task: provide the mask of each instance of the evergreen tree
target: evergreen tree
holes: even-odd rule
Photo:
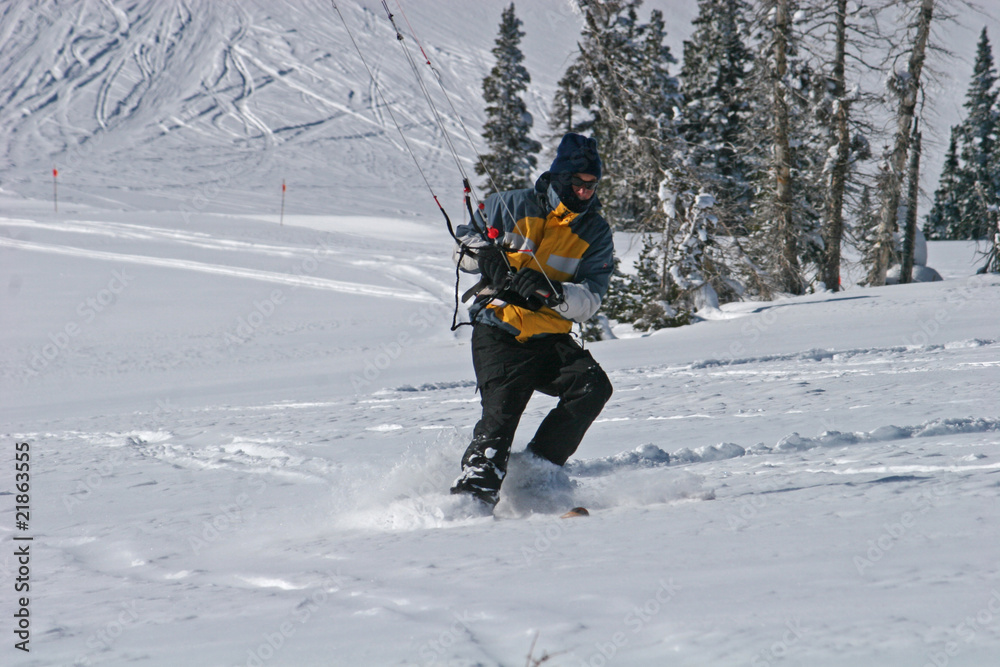
[[[804,293],[821,259],[820,217],[823,205],[822,169],[826,159],[825,132],[816,115],[817,99],[825,93],[825,81],[800,54],[798,45],[800,29],[792,19],[798,14],[798,3],[791,0],[761,0],[756,23],[759,31],[756,42],[759,46],[748,92],[752,113],[749,120],[747,162],[754,168],[749,175],[754,188],[752,216],[749,226],[748,250],[755,266],[766,272],[765,281],[747,280],[747,284],[759,286],[759,296],[769,299],[774,291],[796,294]]]
[[[694,30],[691,39],[684,42],[684,55],[681,76],[684,102],[681,132],[688,143],[692,162],[713,181],[713,190],[717,192],[719,208],[739,218],[747,218],[749,201],[748,167],[738,149],[745,141],[749,108],[746,92],[746,80],[752,65],[752,54],[746,45],[749,35],[748,21],[749,7],[743,0],[699,0],[699,14],[693,21]]]
[[[498,37],[492,52],[497,62],[483,82],[483,88],[487,119],[483,132],[489,151],[476,166],[476,174],[490,177],[484,185],[485,194],[530,186],[530,180],[537,163],[536,155],[541,149],[541,144],[529,136],[533,123],[522,97],[530,81],[530,76],[522,64],[524,57],[518,45],[524,34],[520,29],[522,23],[515,15],[515,7],[513,3],[503,12]]]
[[[822,230],[822,255],[819,268],[819,278],[828,290],[839,291],[841,279],[841,249],[844,237],[844,203],[851,166],[852,143],[849,126],[851,104],[854,100],[847,90],[848,0],[836,0],[833,25],[834,29],[834,52],[828,66],[829,72],[826,77],[828,89],[819,97],[820,101],[818,105],[820,122],[827,130],[826,151],[829,158],[823,166],[822,174],[824,197]]]
[[[678,307],[692,311],[697,310],[706,301],[716,305],[721,294],[724,302],[732,301],[743,293],[743,287],[731,278],[730,263],[735,259],[727,249],[726,244],[721,243],[720,219],[715,212],[716,201],[714,196],[704,191],[671,192],[671,180],[669,176],[661,184],[660,197],[675,228],[672,241],[668,248],[666,263],[668,267],[670,283],[680,289],[680,298],[673,300]]]
[[[874,246],[878,231],[878,217],[877,206],[873,198],[872,192],[873,186],[865,184],[862,188],[857,208],[858,218],[853,230],[853,240],[855,247],[859,249],[864,259],[869,259],[874,252]],[[875,188],[879,187],[876,182]],[[867,264],[867,260],[862,263]]]
[[[997,76],[987,32],[984,27],[979,40],[973,74],[964,105],[968,115],[959,125],[952,128],[949,146],[931,211],[926,218],[924,228],[927,239],[993,239],[994,230],[991,221],[991,212],[1000,202],[1000,159],[995,155],[1000,139],[1000,123],[997,102],[1000,92],[996,88]]]
[[[552,138],[557,139],[569,132],[589,133],[596,120],[594,93],[587,81],[582,63],[578,57],[568,68],[558,83],[550,117],[550,128],[553,133]]]
[[[602,304],[601,309],[611,319],[624,323],[631,323],[637,319],[642,308],[642,291],[639,287],[635,276],[622,272],[620,265],[620,261],[616,256],[614,270],[610,280],[608,292]]]
[[[960,220],[951,237],[958,239],[992,239],[992,228],[989,209],[1000,201],[1000,163],[994,154],[998,144],[997,76],[987,32],[984,26],[978,43],[973,75],[964,106],[968,114],[960,126],[960,143],[958,147],[960,163]]]
[[[594,99],[592,132],[608,147],[601,197],[613,219],[624,228],[644,232],[643,247],[633,273],[615,272],[604,308],[609,317],[641,330],[686,324],[705,296],[713,304],[738,298],[744,291],[729,264],[738,263],[753,277],[758,273],[744,253],[731,228],[724,225],[715,193],[727,180],[714,172],[726,165],[725,173],[737,184],[743,179],[733,136],[722,132],[714,147],[719,158],[705,150],[702,164],[692,157],[692,145],[681,138],[679,124],[684,104],[677,79],[668,70],[675,62],[665,42],[666,31],[662,12],[653,11],[647,24],[638,20],[639,0],[580,1],[586,23],[579,62]],[[733,90],[727,90],[734,125],[745,107]],[[700,117],[720,130],[727,121],[719,111]],[[727,46],[733,59],[744,60],[740,36]],[[733,76],[746,65],[733,63]],[[713,80],[719,89],[729,84]],[[706,65],[706,73],[715,65]]]
[[[631,323],[636,330],[645,331],[690,324],[690,309],[676,305],[681,299],[681,290],[672,279],[669,270],[668,246],[662,235],[646,233],[643,237],[642,248],[634,266],[635,274],[626,274],[617,270],[613,276],[605,306],[608,317],[618,321]]]
[[[648,24],[640,23],[637,12],[642,0],[578,0],[585,20],[584,33],[577,62],[583,75],[583,87],[593,90],[594,116],[591,132],[601,146],[605,167],[600,196],[610,218],[622,228],[659,228],[661,215],[656,197],[657,185],[677,146],[673,115],[680,102],[678,81],[669,72],[669,65],[676,62],[665,42],[665,25],[661,11],[654,11]]]
[[[859,208],[859,215],[856,245],[861,254],[861,264],[866,267],[873,267],[879,260],[879,255],[885,242],[881,216],[881,204],[877,199],[876,194],[884,192],[890,186],[890,182],[893,178],[890,165],[891,155],[891,150],[888,146],[884,148],[878,164],[873,186],[865,186],[862,193],[862,202]]]
[[[925,237],[929,240],[943,240],[960,238],[960,230],[961,210],[958,200],[961,188],[957,150],[958,126],[952,128],[950,140],[937,190],[935,191],[933,205],[925,220],[924,231]]]
[[[719,271],[706,269],[717,253],[704,250],[714,246],[715,224],[707,225],[708,215],[672,219],[659,198],[660,183],[666,175],[692,212],[691,201],[707,181],[686,154],[686,144],[678,134],[677,121],[683,103],[677,79],[668,70],[676,62],[665,42],[666,30],[662,12],[653,11],[647,24],[637,18],[641,0],[579,0],[586,23],[578,63],[585,80],[582,89],[592,91],[591,131],[605,149],[605,176],[602,180],[601,198],[611,218],[622,228],[645,232],[643,248],[633,274],[615,271],[604,311],[618,322],[630,322],[639,330],[689,324],[697,293]],[[713,198],[701,196],[702,203]]]

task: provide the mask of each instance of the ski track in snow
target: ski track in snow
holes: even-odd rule
[[[218,471],[294,484],[323,484],[335,489],[346,482],[351,493],[336,492],[342,505],[333,509],[336,524],[348,529],[405,530],[463,526],[475,518],[464,505],[445,495],[467,440],[468,429],[425,422],[426,410],[413,403],[455,404],[451,411],[469,420],[475,411],[466,398],[468,387],[443,385],[414,394],[412,386],[381,393],[378,397],[314,403],[205,408],[167,419],[164,414],[137,415],[137,420],[163,423],[166,428],[125,433],[77,431],[15,434],[17,440],[44,440],[76,448],[81,445],[116,450],[123,456],[192,471]],[[921,475],[997,470],[1000,464],[970,454],[959,460],[866,465],[851,456],[851,450],[882,451],[884,447],[921,447],[921,441],[1000,433],[1000,418],[941,418],[914,425],[886,425],[864,432],[827,431],[810,437],[791,432],[772,443],[697,443],[667,452],[660,444],[647,443],[606,456],[586,457],[587,444],[563,469],[525,456],[515,450],[496,516],[504,518],[559,514],[577,504],[600,510],[715,498],[716,490],[706,478],[718,476],[712,465],[746,457],[745,469],[798,467],[802,472],[856,478],[899,476],[901,481]],[[389,471],[352,469],[325,453],[332,444],[371,436],[404,446],[404,455]],[[357,415],[332,424],[303,430],[296,424],[322,424],[321,414]],[[228,424],[236,430],[215,427],[205,430],[204,424]],[[838,457],[832,464],[824,453],[834,451]],[[249,435],[266,429],[267,437]],[[607,443],[589,442],[607,449]]]
[[[0,238],[0,246],[22,250],[128,264],[133,264],[178,269],[299,287],[307,287],[369,297],[386,298],[422,303],[439,303],[440,300],[431,295],[348,282],[301,275],[281,274],[253,269],[202,263],[189,260],[160,258],[102,251]]]
[[[993,663],[1000,647],[996,514],[1000,445],[997,278],[971,277],[972,249],[943,243],[945,283],[723,306],[695,326],[593,346],[616,394],[564,470],[524,457],[523,445],[554,400],[534,398],[522,420],[496,521],[447,493],[479,412],[465,331],[448,332],[454,273],[442,220],[387,114],[391,108],[454,220],[460,218],[461,180],[377,2],[343,7],[386,98],[381,100],[328,4],[101,0],[66,4],[9,2],[0,11],[0,122],[8,132],[0,168],[0,265],[5,283],[0,373],[3,441],[32,445],[32,653],[0,648],[3,665],[258,665],[523,664],[530,646],[560,664],[871,666]],[[464,3],[402,3],[473,133],[484,121],[477,104],[503,2],[484,3],[473,21]],[[546,126],[545,104],[579,35],[580,19],[566,3],[521,4],[536,131]],[[644,4],[667,10],[676,57],[695,4]],[[0,477],[0,538],[15,532],[9,477]],[[0,553],[0,587],[12,591],[15,555]],[[123,265],[136,279],[114,296],[108,278]],[[465,155],[466,138],[449,112],[445,128]],[[280,184],[288,181],[285,227],[277,226]],[[558,519],[573,504],[591,508],[589,519]],[[59,215],[51,212],[53,166],[59,167]],[[946,67],[948,84],[964,85],[969,72]],[[279,285],[286,300],[260,310]]]
[[[1000,467],[1000,418],[995,409],[998,337],[974,315],[990,311],[996,280],[985,278],[950,306],[957,284],[923,287],[934,305],[923,308],[902,292],[881,292],[900,327],[872,338],[798,336],[819,310],[862,306],[849,300],[783,302],[761,347],[727,357],[714,353],[758,330],[759,314],[738,303],[729,319],[592,347],[615,386],[615,394],[565,469],[524,457],[523,444],[555,400],[538,395],[524,415],[495,519],[448,493],[479,412],[465,332],[449,332],[449,249],[414,240],[412,221],[312,220],[318,229],[277,228],[268,220],[203,217],[196,230],[175,220],[118,212],[114,223],[87,211],[69,223],[22,214],[1,220],[0,251],[11,270],[8,307],[27,328],[7,330],[0,380],[26,406],[5,440],[33,442],[47,517],[39,568],[50,574],[45,585],[71,602],[37,621],[60,664],[156,653],[158,663],[242,664],[283,619],[323,619],[296,626],[275,664],[324,665],[332,642],[350,653],[349,664],[400,664],[427,652],[458,612],[477,639],[452,638],[459,664],[507,664],[529,644],[509,635],[537,627],[547,650],[565,650],[587,664],[600,637],[613,637],[636,604],[669,599],[669,611],[649,619],[627,655],[630,662],[655,665],[680,651],[699,664],[745,664],[781,637],[789,617],[811,623],[813,641],[803,654],[842,658],[848,636],[855,655],[899,653],[893,642],[928,636],[948,640],[949,615],[925,603],[907,620],[878,613],[870,587],[901,605],[914,590],[925,600],[942,585],[982,591],[991,573],[977,549]],[[89,323],[78,312],[124,263],[135,283]],[[243,329],[273,285],[289,279],[313,279],[319,289],[294,291],[250,332]],[[107,650],[88,652],[87,641],[112,619],[133,617],[140,619]],[[921,345],[902,343],[903,338],[948,306],[940,333]],[[68,317],[82,330],[77,341],[56,349]],[[870,542],[894,549],[869,570]],[[592,510],[587,519],[557,518],[578,504]],[[22,371],[48,350],[57,353],[28,377]],[[505,584],[481,593],[485,569]],[[194,623],[191,642],[179,647],[175,632]],[[414,641],[371,642],[384,634],[413,635]],[[753,616],[719,620],[733,609],[755,609]],[[875,631],[852,630],[859,613]],[[961,557],[939,551],[958,541]],[[126,591],[109,604],[105,591]]]

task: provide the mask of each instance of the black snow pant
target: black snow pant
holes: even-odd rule
[[[487,460],[493,462],[498,474],[494,480],[479,479],[478,484],[498,488],[505,473],[516,428],[534,390],[560,398],[559,402],[542,421],[528,447],[529,452],[562,466],[576,450],[589,427],[612,395],[612,386],[606,374],[589,352],[576,343],[569,334],[551,335],[520,342],[512,335],[496,327],[477,323],[474,327],[472,342],[473,363],[481,396],[482,416],[474,430],[473,439],[461,461],[465,470]]]

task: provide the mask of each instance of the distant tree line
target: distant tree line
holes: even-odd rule
[[[597,137],[606,166],[598,193],[608,218],[618,229],[637,233],[644,241],[635,267],[618,267],[600,316],[644,330],[686,324],[699,307],[737,300],[840,290],[845,248],[855,249],[866,273],[863,284],[880,287],[893,266],[901,282],[910,282],[916,233],[919,173],[928,53],[939,48],[931,39],[934,23],[949,20],[943,0],[700,0],[691,38],[685,42],[678,76],[670,72],[679,64],[666,43],[667,25],[660,10],[640,19],[641,0],[573,0],[583,23],[577,51],[560,78],[550,110],[550,140],[572,130]],[[996,239],[1000,197],[1000,103],[991,47],[984,27],[965,103],[966,118],[953,128],[943,172],[922,230],[929,239]],[[484,133],[488,148],[480,174],[493,174],[486,190],[529,186],[541,146],[529,137],[533,121],[521,97],[530,81],[519,47],[521,23],[512,4],[504,11],[494,54],[498,64],[483,81],[488,118]],[[588,331],[591,338],[608,329],[594,321]],[[891,118],[890,130],[876,127],[875,118]]]

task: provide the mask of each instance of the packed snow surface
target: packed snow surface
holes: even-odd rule
[[[395,664],[515,665],[548,652],[552,664],[678,664],[922,665],[952,649],[964,664],[984,664],[1000,650],[997,511],[1000,476],[1000,277],[972,275],[973,249],[966,243],[930,243],[931,261],[947,276],[945,281],[723,306],[725,316],[678,329],[589,345],[615,384],[615,395],[565,470],[514,456],[495,519],[477,516],[447,492],[479,411],[465,328],[450,333],[452,272],[447,237],[430,226],[414,237],[406,219],[372,218],[367,232],[350,219],[315,217],[311,229],[240,217],[104,211],[77,205],[57,216],[6,197],[0,251],[5,283],[0,418],[7,450],[0,532],[15,537],[13,447],[29,442],[32,462],[31,654],[3,645],[4,665],[386,665]],[[7,538],[0,568],[9,628],[18,563]],[[514,447],[518,453],[554,400],[539,396],[530,404]],[[557,518],[578,504],[592,510],[588,518]]]
[[[479,412],[466,327],[450,332],[455,277],[448,234],[329,13],[319,2],[280,17],[300,24],[294,34],[262,3],[80,3],[50,16],[23,2],[3,9],[3,123],[10,130],[0,179],[0,441],[6,453],[0,472],[0,664],[24,666],[119,665],[177,666],[504,665],[599,665],[993,665],[1000,654],[1000,401],[1000,277],[973,275],[981,261],[968,243],[929,243],[928,261],[943,281],[733,304],[706,310],[694,325],[645,335],[619,329],[619,339],[588,345],[615,385],[615,394],[565,469],[533,462],[519,453],[554,400],[540,395],[527,407],[496,517],[484,517],[447,492]],[[474,100],[503,2],[491,2],[491,14],[458,31],[460,12],[408,12],[451,84],[466,82],[460,97]],[[407,127],[433,165],[446,164],[443,141],[419,110],[376,4],[346,8],[382,79],[405,103]],[[525,4],[525,14],[562,29],[567,45],[540,39],[527,47],[540,99],[546,99],[578,30],[571,11],[554,2],[551,10]],[[30,521],[18,529],[15,451],[20,442],[30,450]],[[23,171],[27,164],[47,170],[62,144],[71,158],[56,214],[49,181]],[[279,225],[277,184],[285,176],[305,179]],[[22,571],[14,537],[30,537],[29,592],[15,592]],[[30,653],[15,648],[21,596],[28,597]],[[42,43],[23,37],[28,23],[48,35]],[[559,519],[569,508],[583,505],[590,517]],[[453,195],[453,177],[432,168]]]

